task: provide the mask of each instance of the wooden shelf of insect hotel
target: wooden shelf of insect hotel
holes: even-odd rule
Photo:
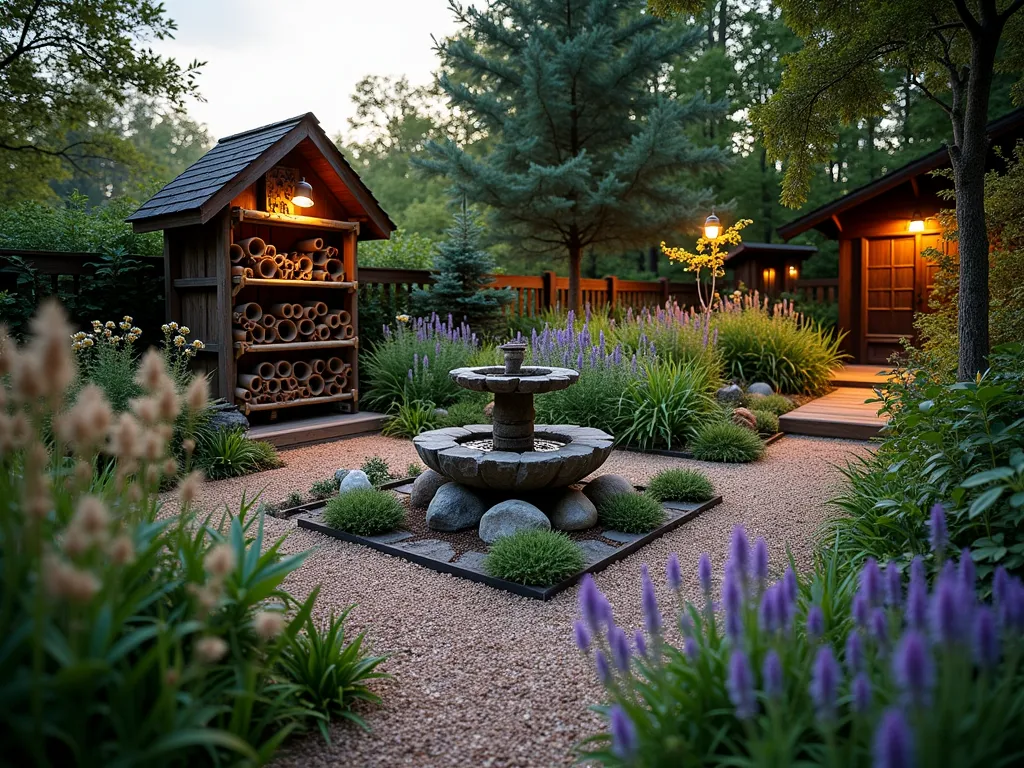
[[[197,359],[199,371],[210,375],[214,392],[257,421],[358,410],[358,240],[387,238],[395,226],[311,115],[306,115],[222,139],[217,146],[130,217],[137,232],[163,229],[168,317],[192,328],[193,337],[205,341],[206,349]]]

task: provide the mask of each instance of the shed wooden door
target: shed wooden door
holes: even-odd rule
[[[914,339],[913,317],[920,305],[919,300],[924,291],[919,290],[917,277],[918,247],[917,239],[913,234],[904,237],[870,238],[865,241],[864,278],[864,316],[861,358],[867,363],[885,363],[893,353],[902,351],[901,338]]]

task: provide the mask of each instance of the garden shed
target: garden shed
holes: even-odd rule
[[[762,295],[776,296],[781,292],[794,292],[801,274],[803,261],[818,251],[815,246],[774,243],[751,243],[742,243],[728,253],[724,265],[727,272],[727,280],[731,274],[731,284],[737,288],[741,282],[750,290],[758,290]]]
[[[928,299],[937,267],[921,254],[929,248],[955,254],[956,244],[943,239],[938,216],[941,210],[953,207],[940,193],[951,188],[953,182],[932,172],[950,167],[948,151],[944,146],[778,228],[778,232],[786,241],[813,229],[839,242],[839,328],[847,332],[843,347],[856,363],[884,364],[894,352],[902,351],[901,338],[914,339],[913,314],[928,311]],[[1016,141],[1024,136],[1024,111],[1018,110],[989,124],[988,133],[993,146],[1009,152]],[[989,163],[995,168],[999,162],[993,150]]]
[[[207,344],[197,369],[210,375],[212,392],[234,403],[256,423],[313,419],[316,424],[337,424],[339,412],[358,412],[358,310],[357,241],[388,238],[395,225],[310,112],[306,114],[223,138],[216,146],[128,217],[136,232],[163,230],[168,319],[190,327],[193,336]],[[330,433],[305,437],[324,439]]]

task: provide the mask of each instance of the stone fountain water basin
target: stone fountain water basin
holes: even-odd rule
[[[527,366],[521,368],[515,373],[508,373],[503,366],[489,366],[491,367],[459,368],[450,371],[450,377],[459,386],[469,390],[487,392],[495,394],[540,394],[567,388],[575,383],[579,378],[579,373],[572,369],[553,367]]]
[[[487,423],[427,431],[414,438],[414,447],[425,465],[455,482],[475,488],[496,491],[529,491],[563,488],[579,481],[599,468],[609,457],[613,444],[613,437],[598,429],[569,425],[536,425],[533,430],[538,449],[521,452],[489,450],[472,445],[493,439],[493,427]],[[494,376],[487,376],[488,381],[493,381]]]

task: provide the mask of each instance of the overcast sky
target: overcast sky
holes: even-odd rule
[[[198,83],[205,102],[189,103],[189,115],[207,125],[214,139],[312,110],[329,135],[348,130],[347,119],[354,111],[350,99],[355,83],[367,74],[407,76],[413,84],[427,84],[437,63],[431,35],[440,39],[457,29],[446,0],[163,0],[169,16],[178,23],[176,39],[158,43],[153,47],[185,64],[196,58],[207,62]]]

